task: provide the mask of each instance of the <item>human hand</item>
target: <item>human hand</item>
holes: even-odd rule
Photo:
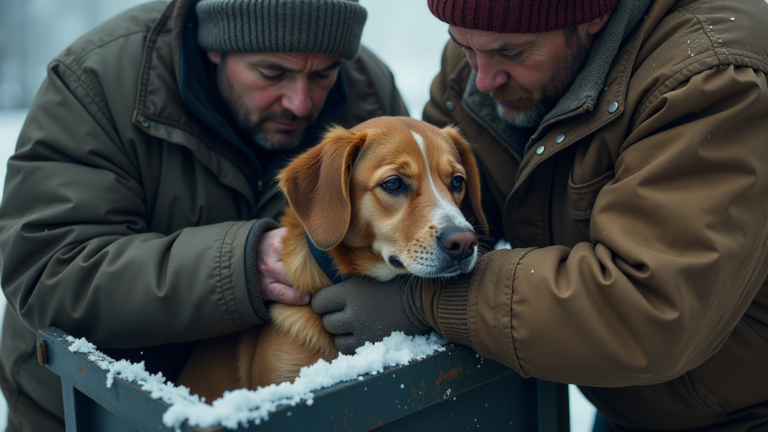
[[[408,281],[404,278],[398,278],[385,282],[379,282],[366,278],[354,278],[321,290],[312,297],[312,309],[322,316],[322,323],[326,330],[334,334],[334,343],[338,351],[347,354],[353,354],[356,348],[363,345],[366,341],[377,342],[388,336],[394,331],[401,331],[408,335],[425,334],[432,329],[424,317],[421,296],[421,285],[419,280]]]
[[[285,274],[282,257],[282,240],[287,231],[286,227],[264,232],[259,242],[257,256],[257,265],[258,281],[264,303],[274,301],[294,305],[304,305],[309,303],[309,294],[301,294],[292,287],[292,283]]]

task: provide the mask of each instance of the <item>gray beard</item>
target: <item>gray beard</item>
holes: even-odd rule
[[[250,125],[248,119],[248,113],[245,105],[234,97],[235,93],[233,85],[226,72],[227,64],[226,55],[222,53],[222,59],[216,70],[217,78],[217,89],[225,106],[232,116],[240,130],[250,135],[256,144],[265,149],[270,150],[290,150],[298,146],[305,134],[305,130],[300,133],[292,143],[278,145],[264,133],[259,125]],[[309,127],[310,120],[306,126]]]
[[[302,131],[296,138],[293,143],[287,145],[276,146],[272,140],[262,131],[260,129],[254,133],[253,133],[252,137],[255,143],[256,143],[261,147],[265,149],[274,151],[277,150],[284,151],[293,149],[298,146],[304,137],[306,131]]]
[[[584,67],[589,51],[580,39],[566,36],[566,44],[568,48],[553,80],[547,88],[542,99],[524,112],[509,115],[505,113],[501,105],[497,102],[497,112],[500,117],[512,125],[519,128],[529,128],[538,127],[546,116],[557,104],[561,98],[565,95]]]
[[[546,115],[552,108],[545,106],[546,104],[540,102],[535,104],[530,108],[524,112],[516,113],[512,115],[505,113],[504,109],[500,103],[496,103],[497,114],[504,120],[513,126],[519,128],[531,128],[539,126]]]

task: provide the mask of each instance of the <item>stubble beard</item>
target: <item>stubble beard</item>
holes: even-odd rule
[[[251,116],[250,110],[242,98],[237,98],[235,89],[227,72],[226,57],[223,53],[221,60],[217,68],[217,85],[220,96],[226,107],[233,117],[238,127],[250,136],[257,145],[268,150],[289,150],[298,146],[304,137],[307,126],[313,122],[316,117],[312,114],[302,117],[297,116],[289,110],[269,111],[261,113],[255,121],[250,120]],[[270,120],[289,123],[300,121],[305,121],[304,128],[298,131],[288,132],[277,132],[277,137],[271,136],[263,130],[262,124]]]
[[[570,88],[583,68],[589,54],[589,50],[579,36],[575,34],[570,35],[566,33],[566,52],[557,68],[554,76],[544,89],[542,97],[538,100],[534,100],[533,94],[528,89],[494,89],[490,94],[497,101],[496,105],[498,115],[513,126],[520,128],[530,128],[539,126],[546,115],[551,111]],[[508,101],[518,99],[525,99],[533,102],[531,106],[524,111],[512,110],[504,107],[498,101]]]

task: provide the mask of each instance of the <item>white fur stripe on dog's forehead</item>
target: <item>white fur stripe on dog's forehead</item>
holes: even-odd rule
[[[426,152],[425,143],[423,137],[419,134],[411,130],[411,133],[418,145],[422,153],[427,169],[428,176],[435,192],[437,193],[437,191],[434,187],[434,185],[432,182],[431,174],[429,164],[428,158]]]
[[[411,133],[414,138],[419,146],[421,150],[424,154],[425,160],[426,158],[425,146],[424,142],[423,137],[419,134],[413,131],[411,131]]]
[[[419,146],[423,155],[427,170],[427,177],[431,187],[439,203],[440,211],[434,222],[440,225],[442,220],[446,218],[456,225],[468,224],[459,210],[454,203],[447,201],[443,195],[439,193],[433,180],[426,151],[426,146],[423,137],[415,131],[410,132]]]
[[[427,170],[427,176],[432,189],[436,196],[439,200],[441,205],[445,204],[444,203],[444,199],[438,191],[433,181],[428,159],[426,152],[425,143],[423,137],[419,134],[413,131],[410,131],[419,146],[423,155]]]

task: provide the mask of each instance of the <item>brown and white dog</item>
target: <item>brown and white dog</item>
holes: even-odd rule
[[[478,237],[460,209],[466,194],[469,202],[465,209],[474,216],[487,232],[487,225],[480,204],[480,186],[478,170],[470,146],[452,126],[440,129],[423,122],[403,117],[382,117],[365,122],[350,130],[336,127],[326,133],[321,143],[293,160],[279,175],[279,183],[290,204],[280,222],[288,231],[283,240],[283,262],[286,273],[300,293],[313,294],[332,283],[313,256],[308,239],[319,249],[327,251],[341,275],[364,275],[383,281],[407,274],[428,278],[453,276],[473,269],[478,257]],[[258,387],[295,379],[302,367],[315,363],[319,359],[332,360],[338,356],[331,334],[324,330],[320,317],[308,306],[271,304],[271,322],[241,332],[204,341],[196,350],[177,382],[210,402],[229,390]]]

